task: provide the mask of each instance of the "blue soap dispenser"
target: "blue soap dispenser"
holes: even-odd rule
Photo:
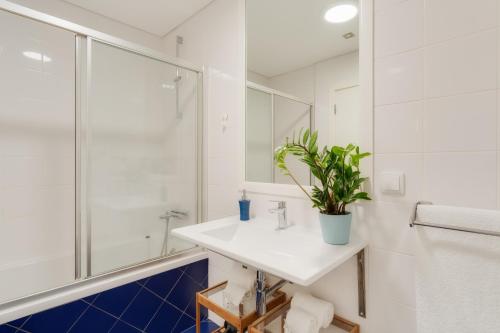
[[[241,200],[239,200],[240,216],[240,220],[243,221],[249,221],[250,217],[249,211],[250,209],[250,200],[247,200],[246,194],[246,190],[243,189],[242,193],[243,192]]]

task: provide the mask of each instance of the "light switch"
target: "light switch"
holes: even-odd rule
[[[382,193],[389,194],[403,195],[405,190],[405,180],[404,173],[400,172],[382,172],[381,174],[380,189]]]

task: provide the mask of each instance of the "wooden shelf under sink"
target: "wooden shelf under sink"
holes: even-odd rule
[[[284,325],[287,313],[291,305],[291,298],[288,301],[276,307],[254,322],[249,327],[249,333],[265,333],[269,332],[284,333]],[[335,331],[354,333],[360,333],[360,327],[359,325],[337,315],[336,314],[332,320],[332,325],[336,330]]]
[[[196,293],[196,333],[200,333],[201,313],[201,308],[202,306],[214,313],[238,329],[239,332],[243,332],[255,321],[260,318],[259,317],[255,310],[249,311],[245,311],[244,306],[240,304],[238,313],[231,312],[210,298],[212,296],[223,291],[227,285],[228,281],[225,281],[202,291]],[[286,302],[286,293],[279,290],[272,295],[267,303],[267,309],[271,310]],[[222,327],[212,332],[213,333],[222,333],[225,331]]]

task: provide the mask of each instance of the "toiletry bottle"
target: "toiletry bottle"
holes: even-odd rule
[[[241,200],[239,200],[240,216],[240,220],[243,221],[248,221],[250,218],[249,209],[250,211],[250,200],[247,200],[246,195],[246,190],[243,190],[243,194]]]

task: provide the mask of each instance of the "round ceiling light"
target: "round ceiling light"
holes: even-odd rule
[[[353,5],[349,4],[344,4],[342,5],[338,5],[333,7],[326,11],[324,18],[327,22],[334,23],[340,23],[348,21],[352,19],[357,15],[358,11],[357,7]]]

